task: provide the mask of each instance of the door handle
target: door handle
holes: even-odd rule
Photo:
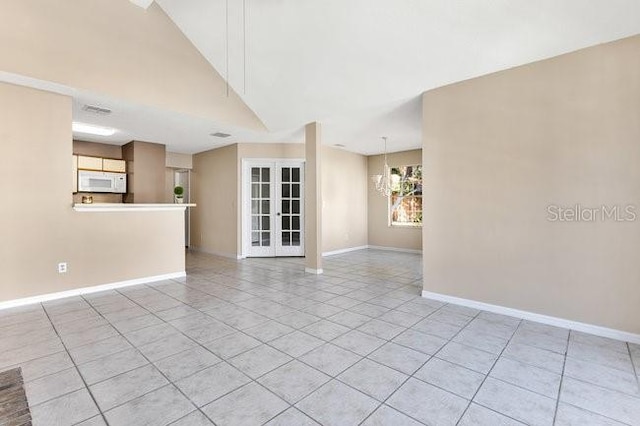
[[[279,212],[278,211],[277,216],[281,216],[281,213]]]

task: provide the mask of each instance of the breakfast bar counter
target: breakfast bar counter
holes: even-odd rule
[[[82,203],[77,203],[73,205],[73,210],[80,212],[122,212],[145,211],[157,211],[180,210],[184,210],[188,207],[196,207],[196,204],[190,203],[179,204],[177,203],[149,203],[145,204],[125,203],[92,203],[88,204]]]

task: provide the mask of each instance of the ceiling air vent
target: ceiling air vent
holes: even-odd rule
[[[112,110],[92,105],[84,105],[82,109],[85,111],[96,114],[101,115],[108,115],[112,113]]]
[[[221,138],[226,138],[232,135],[220,132],[215,132],[217,133],[211,133],[210,136]]]

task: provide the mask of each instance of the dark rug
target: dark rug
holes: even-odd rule
[[[0,426],[31,426],[31,417],[29,408],[23,385],[23,380],[20,368],[0,372]]]

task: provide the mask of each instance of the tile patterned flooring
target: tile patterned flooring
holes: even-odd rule
[[[421,259],[417,255],[369,250],[327,258],[324,276],[304,275],[301,259],[255,259],[235,261],[197,253],[187,254],[189,277],[65,299],[0,312],[0,371],[21,366],[34,425],[292,425],[554,425],[640,425],[640,346],[421,298]]]

